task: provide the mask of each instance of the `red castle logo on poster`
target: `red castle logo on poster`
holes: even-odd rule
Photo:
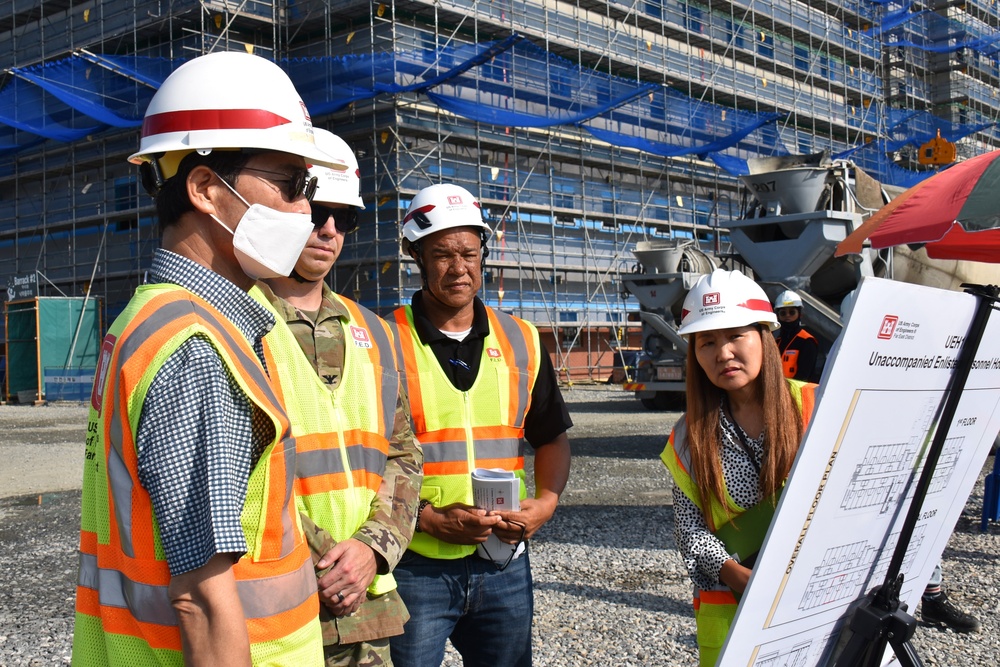
[[[883,319],[877,338],[885,340],[888,340],[892,338],[894,332],[899,319],[897,316],[890,315],[886,315]]]

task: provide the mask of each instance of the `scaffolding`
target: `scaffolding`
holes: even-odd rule
[[[385,315],[421,287],[417,267],[399,251],[399,220],[416,191],[434,182],[453,181],[479,195],[494,233],[484,277],[484,300],[537,324],[565,379],[607,378],[613,367],[613,348],[634,342],[640,324],[630,316],[639,306],[619,296],[618,276],[635,268],[630,249],[640,240],[691,239],[720,257],[729,253],[727,223],[740,215],[739,168],[751,156],[822,151],[854,158],[882,180],[902,185],[923,177],[914,158],[923,138],[942,128],[966,156],[994,146],[1000,72],[992,40],[1000,25],[1000,10],[988,0],[971,0],[960,8],[943,1],[914,12],[912,3],[814,0],[717,0],[709,2],[673,0],[303,0],[110,0],[80,3],[67,0],[18,0],[0,23],[0,255],[9,276],[38,273],[41,295],[98,296],[110,323],[142,280],[159,239],[152,202],[138,187],[136,170],[124,160],[136,148],[143,107],[164,75],[184,59],[216,50],[244,50],[275,60],[287,68],[313,112],[313,123],[342,135],[358,153],[366,211],[329,280],[334,289]],[[37,89],[47,72],[64,71],[76,76],[109,77],[104,97],[116,101],[114,118],[102,121]],[[585,100],[597,106],[631,81],[638,93],[597,114],[581,112]],[[447,67],[492,45],[497,49],[458,72]],[[10,108],[38,108],[38,117],[13,119]],[[368,68],[369,89],[346,75]]]

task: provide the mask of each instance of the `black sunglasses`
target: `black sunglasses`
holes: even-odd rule
[[[336,230],[345,235],[349,234],[357,230],[358,222],[358,213],[357,209],[353,207],[345,208],[332,208],[317,204],[311,204],[311,209],[312,221],[316,230],[322,228],[326,223],[330,216],[334,217],[334,222]]]
[[[293,201],[303,194],[311,202],[316,191],[318,182],[317,177],[309,175],[308,170],[297,170],[292,174],[248,167],[243,167],[241,171],[249,171],[281,177],[282,178],[267,178],[270,182],[286,184],[282,189],[282,193],[288,201]]]

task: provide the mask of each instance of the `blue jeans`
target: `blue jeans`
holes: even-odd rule
[[[402,635],[390,638],[391,657],[395,667],[437,667],[442,663],[447,638],[462,656],[465,667],[529,667],[531,663],[531,628],[533,612],[532,583],[528,553],[512,561],[504,571],[498,571],[494,563],[473,555],[456,560],[429,559],[408,550],[393,572],[398,591],[411,615]]]

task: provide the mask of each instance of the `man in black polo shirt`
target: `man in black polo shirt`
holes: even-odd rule
[[[510,558],[497,557],[481,547],[491,534],[513,546],[527,541],[553,515],[569,475],[570,447],[566,432],[572,424],[558,387],[554,370],[534,325],[485,306],[478,297],[489,228],[483,221],[479,203],[467,190],[445,183],[427,187],[415,196],[403,221],[404,250],[417,262],[424,288],[413,296],[411,306],[399,308],[391,317],[411,403],[414,433],[425,451],[424,476],[414,538],[395,571],[398,589],[411,615],[402,635],[389,640],[393,663],[398,667],[418,667],[441,664],[448,638],[468,666],[506,667],[531,664],[532,581],[527,550],[509,548]],[[520,510],[490,512],[474,507],[470,474],[474,468],[504,469],[520,479]],[[526,498],[523,449],[525,440],[534,448],[534,498]]]

